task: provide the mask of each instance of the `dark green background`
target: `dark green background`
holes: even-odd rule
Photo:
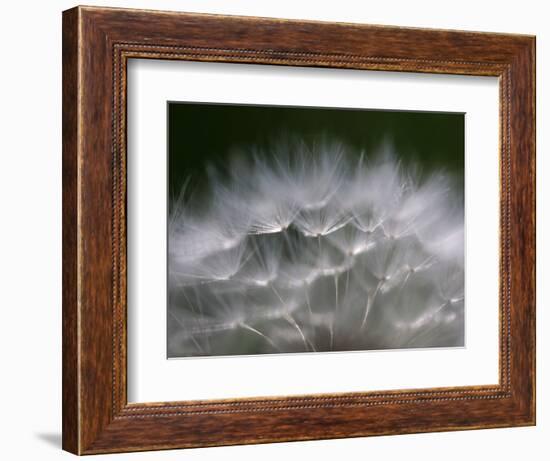
[[[339,139],[352,147],[365,150],[367,155],[384,141],[391,141],[400,161],[407,163],[413,160],[425,173],[441,168],[453,176],[463,186],[464,160],[464,115],[455,113],[420,112],[273,106],[232,105],[168,102],[169,197],[177,195],[185,179],[191,175],[195,181],[200,181],[204,174],[205,166],[210,163],[224,163],[224,159],[232,149],[250,146],[266,147],[284,135],[296,136],[309,142],[320,136]]]

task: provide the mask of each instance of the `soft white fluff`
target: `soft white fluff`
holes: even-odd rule
[[[281,352],[331,351],[462,345],[464,340],[464,235],[463,202],[444,173],[424,177],[400,166],[388,152],[367,157],[339,143],[325,141],[312,146],[294,141],[279,145],[266,155],[261,152],[234,156],[225,168],[208,167],[207,185],[191,195],[185,190],[171,208],[169,226],[169,356],[253,354]]]

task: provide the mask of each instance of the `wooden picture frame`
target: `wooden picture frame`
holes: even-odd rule
[[[88,7],[76,7],[63,13],[63,449],[76,454],[86,454],[393,434],[535,425],[535,37],[529,36],[347,24]],[[128,404],[126,388],[126,63],[130,58],[206,61],[491,76],[500,78],[500,332],[498,385],[263,398]]]

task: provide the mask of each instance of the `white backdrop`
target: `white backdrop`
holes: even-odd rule
[[[0,138],[0,209],[2,213],[0,248],[0,304],[3,316],[0,326],[0,344],[2,348],[2,378],[0,385],[3,402],[1,422],[2,443],[0,450],[4,459],[69,459],[71,455],[60,451],[61,399],[61,11],[76,3],[60,0],[45,2],[11,2],[4,5],[0,19],[0,30],[3,56],[0,91],[0,111],[2,131]],[[544,209],[550,196],[550,182],[540,179],[547,173],[548,161],[542,154],[549,146],[550,139],[542,128],[550,124],[548,91],[544,84],[550,77],[550,33],[547,29],[549,16],[540,0],[524,0],[519,8],[518,2],[465,0],[447,4],[436,1],[414,1],[359,2],[355,0],[325,1],[190,0],[126,1],[105,0],[111,6],[118,6],[382,24],[537,34],[538,82],[538,210]],[[543,286],[549,254],[541,237],[550,231],[550,219],[540,214],[538,226],[538,426],[533,428],[506,429],[354,439],[119,455],[115,459],[244,460],[292,458],[297,459],[371,458],[439,460],[461,460],[482,455],[501,460],[546,459],[550,434],[550,401],[544,389],[550,387],[549,367],[543,363],[550,357],[549,316],[545,314],[549,291]],[[91,0],[87,4],[106,4]]]

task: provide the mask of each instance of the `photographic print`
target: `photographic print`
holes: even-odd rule
[[[464,346],[464,113],[451,113],[174,102],[168,102],[168,263],[167,340],[168,358],[293,353],[308,353]]]

